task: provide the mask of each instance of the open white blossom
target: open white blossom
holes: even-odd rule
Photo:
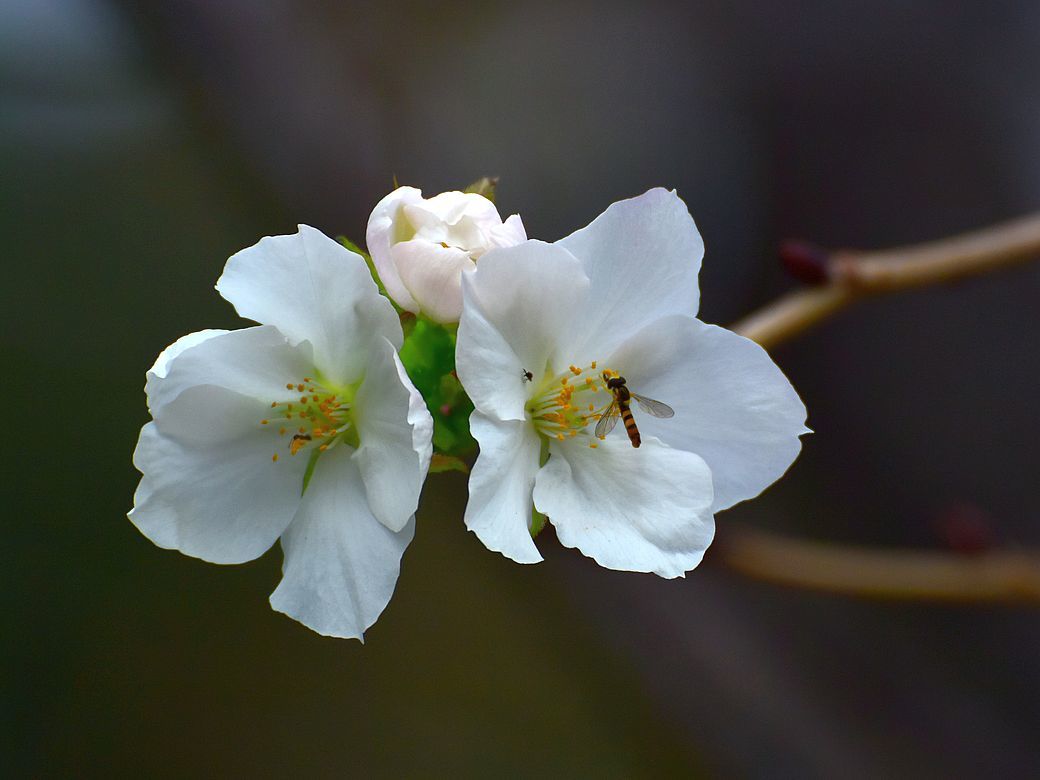
[[[387,605],[398,578],[401,556],[414,535],[414,514],[431,455],[432,419],[396,355],[403,335],[392,305],[379,294],[363,260],[311,227],[300,226],[298,234],[266,238],[230,258],[216,288],[242,316],[264,324],[233,331],[209,330],[185,336],[163,352],[147,375],[146,390],[153,420],[143,427],[133,461],[143,474],[129,518],[153,543],[219,564],[254,560],[280,538],[284,553],[283,578],[271,597],[272,606],[322,634],[360,638]]]
[[[369,219],[366,236],[367,245],[380,278],[388,293],[401,308],[441,323],[453,323],[459,320],[462,304],[460,281],[462,274],[473,269],[476,261],[491,248],[514,246],[527,238],[519,215],[511,216],[503,222],[493,202],[476,193],[446,192],[425,200],[420,190],[412,187],[399,187],[385,197],[376,205]]]
[[[713,537],[715,512],[756,495],[783,474],[799,453],[806,412],[794,389],[762,348],[745,338],[695,319],[699,296],[697,278],[704,245],[685,206],[675,193],[659,189],[613,205],[589,226],[553,244],[534,241],[489,252],[463,281],[464,304],[457,340],[457,372],[475,406],[470,425],[481,451],[471,474],[466,523],[487,547],[525,564],[542,560],[529,532],[533,506],[548,517],[564,546],[576,548],[605,567],[676,577],[697,566]],[[632,447],[621,426],[600,441],[593,429],[612,399],[602,372],[623,376],[632,391],[672,406],[673,418],[657,420],[632,403],[643,446]]]

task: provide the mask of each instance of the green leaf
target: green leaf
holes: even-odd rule
[[[455,332],[454,327],[439,325],[419,316],[399,352],[400,358],[410,378],[423,397],[434,420],[433,444],[437,452],[458,457],[465,457],[475,452],[476,444],[469,431],[468,419],[474,408],[454,372]]]
[[[468,475],[469,467],[464,461],[456,457],[439,453],[433,453],[429,469],[430,473],[441,473],[451,471],[458,471]]]
[[[485,176],[471,183],[464,191],[468,193],[475,193],[481,195],[494,203],[499,177],[489,177]]]

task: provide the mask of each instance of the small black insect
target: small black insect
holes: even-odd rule
[[[529,382],[533,380],[533,373],[528,370],[525,367],[522,371],[522,382]]]

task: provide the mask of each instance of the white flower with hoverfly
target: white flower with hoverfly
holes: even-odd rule
[[[414,514],[431,456],[432,419],[397,357],[403,334],[392,305],[379,294],[363,259],[314,229],[301,225],[297,234],[266,238],[230,258],[216,287],[242,316],[264,324],[233,331],[207,330],[184,337],[163,352],[147,376],[146,391],[153,420],[143,427],[133,461],[143,474],[129,518],[154,544],[217,563],[239,563],[259,557],[280,538],[284,554],[283,578],[271,597],[271,606],[324,635],[360,638],[386,606],[394,590],[403,553],[414,535]]]
[[[419,189],[405,186],[395,189],[375,206],[368,223],[366,240],[374,265],[387,292],[401,308],[416,314],[422,314],[439,323],[453,323],[459,320],[462,304],[460,280],[464,272],[471,271],[481,256],[491,248],[513,246],[527,239],[520,216],[514,215],[503,221],[493,202],[477,193],[445,192],[425,200]]]
[[[471,474],[466,524],[486,546],[522,563],[542,560],[531,534],[532,508],[548,517],[563,545],[576,548],[605,567],[677,577],[697,566],[714,535],[714,513],[760,493],[785,472],[800,451],[806,413],[798,395],[764,350],[744,337],[697,320],[699,268],[704,244],[684,204],[674,192],[654,189],[639,197],[616,203],[587,227],[553,244],[533,241],[488,252],[462,282],[464,302],[457,339],[457,372],[475,407],[470,427],[481,449]]]

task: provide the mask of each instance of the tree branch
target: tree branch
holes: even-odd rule
[[[1003,268],[1040,256],[1040,213],[955,237],[910,246],[872,252],[840,251],[823,257],[823,285],[790,293],[736,323],[732,329],[768,349],[797,335],[811,326],[864,297],[950,281]]]
[[[803,540],[736,525],[728,526],[718,541],[716,554],[731,568],[751,577],[785,585],[839,594],[891,599],[1040,604],[1040,552],[996,550],[972,555],[905,549],[882,549]],[[1007,267],[1040,256],[1040,213],[956,237],[883,251],[822,253],[802,247],[799,261],[805,274],[823,282],[818,286],[792,292],[736,323],[733,329],[768,349],[795,336],[864,297],[950,281]]]
[[[750,577],[784,585],[840,594],[893,599],[973,602],[986,601],[1040,603],[1040,553],[1021,551],[994,551],[971,555],[921,550],[872,548],[803,540],[737,525],[728,526],[716,553],[731,568]]]

